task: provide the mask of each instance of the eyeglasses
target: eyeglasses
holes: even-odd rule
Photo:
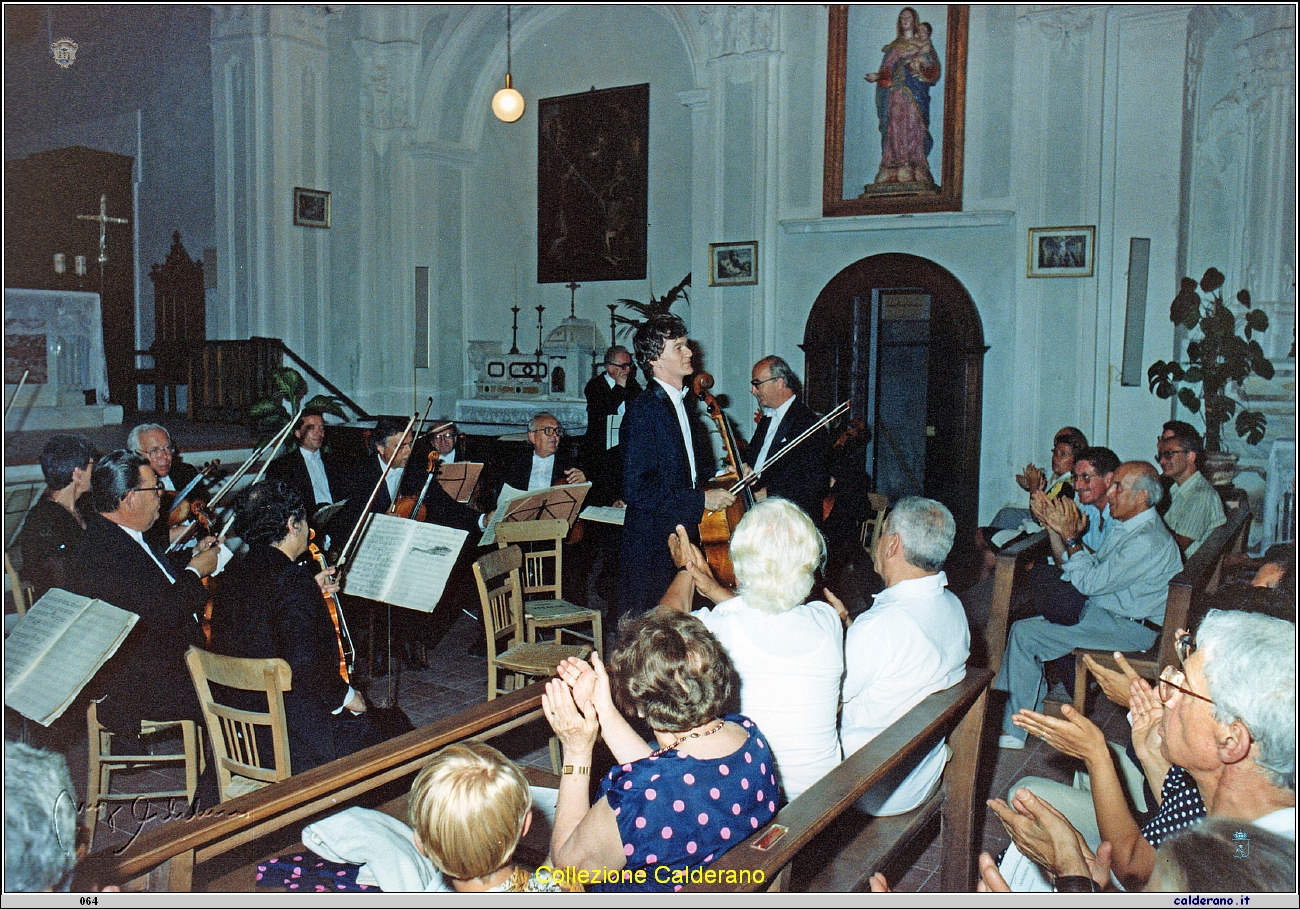
[[[1206,696],[1199,694],[1177,683],[1185,681],[1185,675],[1183,671],[1169,666],[1162,673],[1158,683],[1158,697],[1162,702],[1166,702],[1172,698],[1174,690],[1213,705],[1214,701]]]
[[[765,383],[775,381],[781,377],[770,377],[762,380],[752,379],[750,383],[751,387],[756,389]]]
[[[129,490],[127,494],[134,492],[154,491],[160,498],[166,487],[162,485],[156,485],[149,487],[139,487]]]
[[[458,438],[458,434],[454,431],[446,431],[435,433],[433,437],[435,441],[453,441]]]
[[[563,437],[565,433],[562,427],[556,426],[544,426],[532,431],[540,433],[548,437]]]
[[[1186,449],[1168,449],[1162,452],[1158,452],[1157,457],[1158,462],[1170,459],[1176,455],[1188,453]]]
[[[1096,474],[1075,473],[1074,478],[1081,483],[1089,483],[1098,479],[1102,479],[1102,475]]]
[[[1186,661],[1196,652],[1196,646],[1194,637],[1192,633],[1187,632],[1178,636],[1175,642],[1175,652],[1180,665],[1185,665]]]
[[[158,456],[165,452],[173,456],[177,453],[177,448],[173,443],[166,446],[157,447],[144,451],[138,451],[138,454],[148,459],[152,459]]]
[[[609,366],[620,369],[630,369],[632,365],[631,361],[624,363],[614,362],[605,364]]]

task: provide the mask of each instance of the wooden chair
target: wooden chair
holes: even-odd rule
[[[111,748],[113,734],[98,722],[96,701],[91,700],[87,710],[88,746],[89,761],[86,812],[86,823],[89,828],[88,850],[92,850],[101,808],[108,802],[134,802],[138,799],[170,799],[184,796],[189,804],[194,800],[199,777],[205,768],[201,735],[195,722],[191,720],[167,721],[142,721],[140,734],[150,736],[167,731],[180,731],[184,751],[179,754],[143,754],[139,755],[113,754]],[[185,789],[142,792],[112,793],[112,776],[114,772],[156,768],[168,764],[184,764],[186,778]]]
[[[278,658],[238,658],[218,655],[191,646],[186,654],[186,660],[211,739],[217,768],[219,795],[222,802],[289,777],[291,773],[289,745],[282,693],[292,688],[292,675],[288,663]],[[236,709],[215,701],[210,687],[214,683],[228,688],[265,693],[268,708],[265,712]],[[269,765],[257,735],[259,727],[267,729],[272,747]]]
[[[33,603],[34,587],[32,583],[21,579],[7,551],[4,557],[6,577],[18,615],[24,616]]]
[[[1162,668],[1175,662],[1176,631],[1186,626],[1191,606],[1217,591],[1222,579],[1224,558],[1244,551],[1252,520],[1250,510],[1244,506],[1228,510],[1226,522],[1210,534],[1179,573],[1170,581],[1162,630],[1154,645],[1146,651],[1126,653],[1125,657],[1138,675],[1152,681],[1157,679]],[[1111,650],[1104,651],[1077,647],[1074,652],[1076,663],[1073,707],[1082,713],[1085,709],[1089,675],[1083,656],[1088,654],[1101,665],[1117,670],[1118,666]]]
[[[541,644],[523,641],[525,628],[520,571],[524,556],[518,546],[512,545],[482,557],[474,563],[473,569],[480,597],[487,642],[488,676],[488,700],[521,686],[525,676],[546,678],[553,675],[559,662],[571,656],[587,657],[592,648],[586,645]],[[499,669],[509,673],[505,688],[499,685],[497,679]],[[499,641],[508,636],[507,649],[498,654]]]
[[[578,606],[562,598],[563,542],[569,531],[568,522],[562,519],[503,523],[497,526],[496,538],[499,548],[526,543],[535,544],[530,552],[525,550],[521,578],[528,643],[535,643],[538,629],[555,628],[555,644],[561,643],[561,633],[565,631],[592,644],[594,650],[603,647],[602,617],[599,611]],[[591,625],[591,636],[573,630],[573,625]],[[549,544],[538,548],[538,544]]]
[[[877,542],[883,531],[883,526],[889,507],[888,497],[882,494],[872,492],[868,494],[871,511],[868,516],[863,522],[860,534],[861,545],[869,555],[873,553]]]

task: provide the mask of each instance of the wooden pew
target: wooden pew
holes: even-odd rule
[[[299,843],[302,826],[356,804],[391,811],[400,806],[416,773],[431,754],[456,741],[489,740],[517,727],[545,720],[540,709],[544,680],[393,739],[227,802],[192,819],[175,819],[135,839],[121,851],[105,850],[89,855],[77,869],[78,882],[125,885],[147,875],[147,890],[242,889],[253,887],[253,865],[260,859]]]
[[[1210,534],[1185,565],[1170,581],[1162,630],[1153,647],[1147,651],[1124,654],[1137,674],[1154,681],[1163,667],[1174,663],[1177,630],[1186,626],[1189,612],[1194,604],[1209,605],[1203,601],[1218,589],[1221,582],[1225,557],[1244,551],[1252,519],[1249,508],[1239,507],[1228,511],[1227,521]],[[1104,666],[1117,670],[1118,666],[1111,651],[1077,648],[1074,652],[1076,667],[1073,707],[1084,713],[1089,674],[1082,657],[1087,654]]]
[[[988,686],[993,676],[989,670],[971,667],[962,683],[930,696],[786,806],[770,822],[707,867],[685,890],[709,892],[749,892],[773,888],[844,892],[864,889],[870,877],[926,828],[931,819],[940,816],[943,845],[942,891],[968,892],[974,889],[976,869],[976,838],[983,829],[976,791]],[[857,799],[893,771],[923,758],[944,735],[953,751],[941,788],[922,806],[909,814],[887,818],[869,818],[851,809]],[[795,862],[793,881],[789,871]]]
[[[1023,589],[1026,568],[1036,560],[1051,556],[1048,534],[1045,530],[1012,543],[998,552],[994,576],[994,586],[989,618],[982,632],[987,655],[987,666],[995,677],[999,671],[1006,646],[1012,609],[1016,592]],[[972,638],[979,634],[979,630],[971,628]]]

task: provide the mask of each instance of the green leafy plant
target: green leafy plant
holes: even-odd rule
[[[691,273],[688,273],[680,283],[668,291],[664,296],[658,298],[652,297],[647,304],[623,297],[615,302],[637,313],[640,318],[615,313],[613,318],[621,327],[616,330],[619,337],[628,337],[647,320],[654,316],[668,314],[674,302],[681,299],[689,303],[689,297],[685,289],[691,282]]]
[[[1147,372],[1150,391],[1163,399],[1174,397],[1191,413],[1203,412],[1206,427],[1205,444],[1208,452],[1222,451],[1222,425],[1235,416],[1235,432],[1249,444],[1258,444],[1265,435],[1268,420],[1263,413],[1249,409],[1249,403],[1240,386],[1252,374],[1266,380],[1274,378],[1274,367],[1253,335],[1269,329],[1267,313],[1253,308],[1249,292],[1243,288],[1236,294],[1236,300],[1245,310],[1241,336],[1237,332],[1237,316],[1223,303],[1224,274],[1210,267],[1199,283],[1185,276],[1170,309],[1171,321],[1188,329],[1186,365],[1175,360],[1152,363]]]
[[[248,417],[258,431],[267,439],[284,427],[297,411],[307,392],[307,384],[303,376],[295,368],[282,366],[271,371],[272,394],[256,402],[249,408]],[[305,403],[305,408],[313,408],[342,418],[346,415],[339,400],[334,395],[316,395]]]

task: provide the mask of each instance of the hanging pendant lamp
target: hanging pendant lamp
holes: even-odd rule
[[[525,104],[524,98],[517,90],[512,87],[511,68],[511,7],[507,6],[507,69],[504,88],[494,94],[491,104],[494,115],[503,122],[512,123],[521,118],[524,112]]]

